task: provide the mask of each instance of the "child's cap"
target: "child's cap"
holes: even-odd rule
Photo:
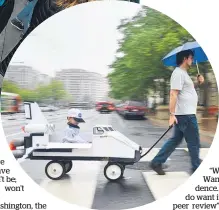
[[[67,117],[70,117],[75,118],[73,119],[77,122],[85,122],[82,117],[82,114],[79,109],[73,109],[75,108],[71,109],[68,111],[68,113]]]

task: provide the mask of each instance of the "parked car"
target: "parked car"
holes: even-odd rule
[[[126,119],[130,118],[131,117],[137,117],[144,118],[147,110],[146,106],[143,102],[137,101],[126,101],[122,106],[119,111],[122,116]]]
[[[40,105],[40,108],[42,112],[46,112],[57,111],[60,109],[56,107],[51,105]]]
[[[105,112],[109,113],[115,110],[115,107],[113,103],[109,102],[97,102],[96,105],[96,111],[99,111],[101,113]]]
[[[115,110],[120,116],[122,112],[122,110],[123,104],[118,104],[117,106],[116,104]]]

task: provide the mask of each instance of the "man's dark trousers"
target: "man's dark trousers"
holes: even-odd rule
[[[178,124],[174,125],[174,129],[173,136],[165,142],[165,143],[159,152],[154,158],[152,161],[152,164],[159,165],[165,163],[168,158],[176,148],[182,141],[184,136],[187,143],[188,148],[191,159],[192,169],[193,173],[199,166],[200,164],[199,153],[200,145],[200,141],[199,130],[196,115],[176,115],[177,120]]]

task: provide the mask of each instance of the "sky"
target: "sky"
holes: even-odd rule
[[[95,2],[78,5],[58,13],[45,21],[40,25],[25,39],[16,52],[10,64],[10,65],[14,65],[20,62],[50,76],[54,76],[56,71],[61,69],[72,68],[82,69],[107,75],[111,70],[107,67],[114,61],[118,44],[118,40],[122,37],[116,28],[120,24],[120,20],[124,18],[132,18],[142,7],[141,5],[123,1],[99,1]]]

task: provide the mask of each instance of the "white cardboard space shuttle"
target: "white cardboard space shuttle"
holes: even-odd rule
[[[37,158],[37,156],[42,159],[46,159],[55,157],[59,157],[62,159],[67,156],[71,156],[73,160],[77,160],[79,156],[82,159],[96,160],[104,157],[111,158],[120,158],[134,161],[140,159],[141,148],[139,145],[132,141],[121,133],[117,131],[110,125],[97,125],[93,127],[93,131],[91,143],[62,143],[62,141],[51,142],[50,140],[55,131],[55,127],[53,124],[49,124],[47,120],[36,102],[24,102],[25,110],[25,116],[28,124],[24,126],[24,131],[30,134],[30,136],[24,138],[25,151],[26,155],[31,151],[31,158]],[[73,152],[56,152],[58,148],[60,150],[67,149]]]
[[[14,142],[14,145],[24,146],[23,152],[13,149],[13,153],[16,158],[35,160],[50,160],[46,167],[46,173],[49,178],[54,179],[60,179],[63,175],[71,170],[72,165],[72,161],[104,161],[108,160],[108,164],[104,168],[106,178],[110,180],[117,180],[121,178],[125,169],[125,165],[133,164],[141,159],[142,149],[139,145],[129,139],[118,131],[117,131],[110,125],[97,125],[93,127],[92,139],[91,143],[62,143],[61,141],[55,142],[50,141],[56,127],[52,124],[49,124],[36,102],[24,102],[25,111],[25,115],[27,122],[24,129],[25,132],[30,134],[29,136],[25,136],[23,141],[19,143]],[[51,172],[47,169],[51,165],[57,166],[62,168],[62,173],[57,175],[55,171]],[[117,176],[109,174],[119,170],[119,174]]]

